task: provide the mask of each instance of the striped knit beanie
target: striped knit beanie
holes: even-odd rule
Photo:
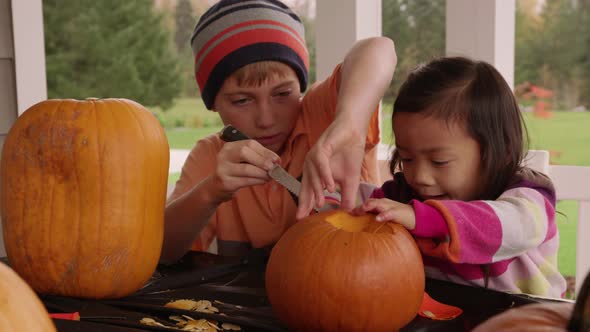
[[[207,108],[212,109],[215,98],[225,79],[238,69],[248,64],[261,61],[277,61],[282,62],[290,66],[298,76],[302,93],[306,89],[308,80],[309,58],[304,37],[304,27],[299,17],[288,7],[278,0],[221,0],[204,13],[200,18],[191,37],[191,43],[195,60],[195,72],[196,80],[201,92],[201,96]]]

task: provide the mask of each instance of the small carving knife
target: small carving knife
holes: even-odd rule
[[[302,183],[290,174],[278,164],[275,163],[272,169],[268,171],[269,176],[295,195],[299,197]],[[222,130],[220,134],[222,140],[229,142],[250,139],[237,129],[231,125],[227,125]],[[340,205],[341,195],[338,193],[332,193],[325,191],[325,198],[328,204],[324,205],[319,211],[326,209],[331,209]]]

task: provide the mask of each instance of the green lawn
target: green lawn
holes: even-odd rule
[[[195,144],[198,139],[219,131],[222,127],[221,125],[213,127],[195,128],[181,128],[167,129],[166,132],[169,143],[171,149],[191,149]]]
[[[559,201],[556,208],[557,212],[556,217],[557,224],[560,236],[560,248],[558,254],[558,259],[559,269],[562,274],[568,276],[575,276],[576,245],[578,216],[578,203],[574,201]]]
[[[196,98],[187,98],[177,100],[175,105],[171,108],[164,111],[157,107],[151,109],[156,115],[166,130],[174,132],[177,129],[189,128],[194,129],[199,129],[217,127],[221,127],[222,123],[217,113],[207,110],[201,100]],[[187,148],[183,145],[187,142],[183,140],[179,142],[172,137],[170,137],[170,142],[171,146],[174,145],[174,148]],[[202,132],[197,132],[197,135],[204,133]],[[199,136],[195,136],[197,139]],[[180,143],[182,145],[176,145]]]
[[[170,185],[175,184],[178,179],[180,175],[180,173],[171,173],[169,174],[168,183]]]
[[[554,116],[550,119],[541,119],[533,117],[530,113],[524,115],[530,138],[530,148],[548,150],[552,151],[551,162],[555,164],[590,166],[590,154],[586,144],[590,141],[590,112],[581,113],[565,112],[554,112]],[[163,112],[157,108],[153,110],[164,124],[171,149],[190,149],[198,139],[221,129],[222,125],[216,113],[206,110],[199,99],[181,99],[173,109]],[[561,245],[558,260],[561,273],[570,276],[575,274],[575,240],[576,236],[578,203],[571,201],[559,201],[557,207],[557,223],[560,231]],[[382,141],[389,144],[393,143],[391,131],[391,105],[384,104],[383,120],[382,125],[383,137]],[[169,183],[174,183],[178,178],[178,173],[170,175]],[[186,127],[178,128],[175,124],[183,123]],[[195,125],[199,128],[186,128]]]
[[[549,119],[541,119],[533,117],[530,113],[526,114],[525,119],[529,133],[530,139],[530,148],[537,149],[549,150],[553,152],[551,163],[556,164],[560,164],[584,166],[590,166],[590,152],[588,148],[588,142],[590,142],[590,112],[554,112],[553,118]]]
[[[178,99],[173,107],[165,111],[159,108],[150,108],[154,112],[164,127],[169,143],[171,149],[191,149],[195,144],[197,140],[220,130],[223,126],[221,121],[217,113],[207,110],[201,100],[196,98]],[[168,180],[169,185],[174,184],[179,177],[179,173],[171,173]]]

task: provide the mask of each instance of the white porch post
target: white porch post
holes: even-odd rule
[[[6,136],[18,115],[22,114],[27,108],[40,101],[47,99],[45,61],[44,35],[42,9],[42,0],[0,0],[0,101],[3,105],[0,109],[0,154]],[[2,222],[0,219],[0,257],[6,254],[2,235]]]
[[[343,60],[346,53],[357,40],[382,35],[382,0],[317,0],[316,5],[316,18],[315,22],[316,36],[316,77],[318,81],[327,78],[332,72],[335,66]],[[385,159],[388,154],[388,147],[380,144],[378,151],[378,159]]]
[[[42,4],[42,0],[34,0],[22,1],[12,0],[12,12],[15,70],[17,100],[18,112],[19,115],[31,106],[47,98],[44,35]]]
[[[446,0],[446,55],[461,55],[488,62],[493,65],[503,76],[510,86],[514,87],[514,57],[515,35],[515,0]]]
[[[374,36],[381,36],[381,0],[321,0],[316,2],[316,74],[317,80],[322,80],[329,76],[336,65],[342,61],[346,53],[357,40]]]

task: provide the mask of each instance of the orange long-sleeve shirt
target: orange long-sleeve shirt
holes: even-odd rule
[[[251,248],[259,248],[274,244],[279,238],[295,221],[296,204],[286,189],[272,181],[265,184],[240,189],[232,200],[220,204],[206,226],[201,232],[193,245],[193,250],[206,251],[216,238],[218,253],[222,255],[241,255]],[[302,173],[305,156],[323,132],[331,123],[335,117],[337,94],[337,81],[340,75],[340,66],[338,66],[329,78],[312,86],[304,96],[302,102],[302,109],[293,131],[287,141],[284,151],[281,155],[281,166],[294,176],[299,177]],[[224,143],[216,133],[198,141],[191,151],[184,165],[179,179],[169,200],[176,199],[215,171],[217,166],[216,157]],[[377,145],[379,141],[378,111],[375,111],[371,119],[366,140],[365,155],[362,165],[361,174],[362,181],[377,184],[378,180],[377,159]]]

